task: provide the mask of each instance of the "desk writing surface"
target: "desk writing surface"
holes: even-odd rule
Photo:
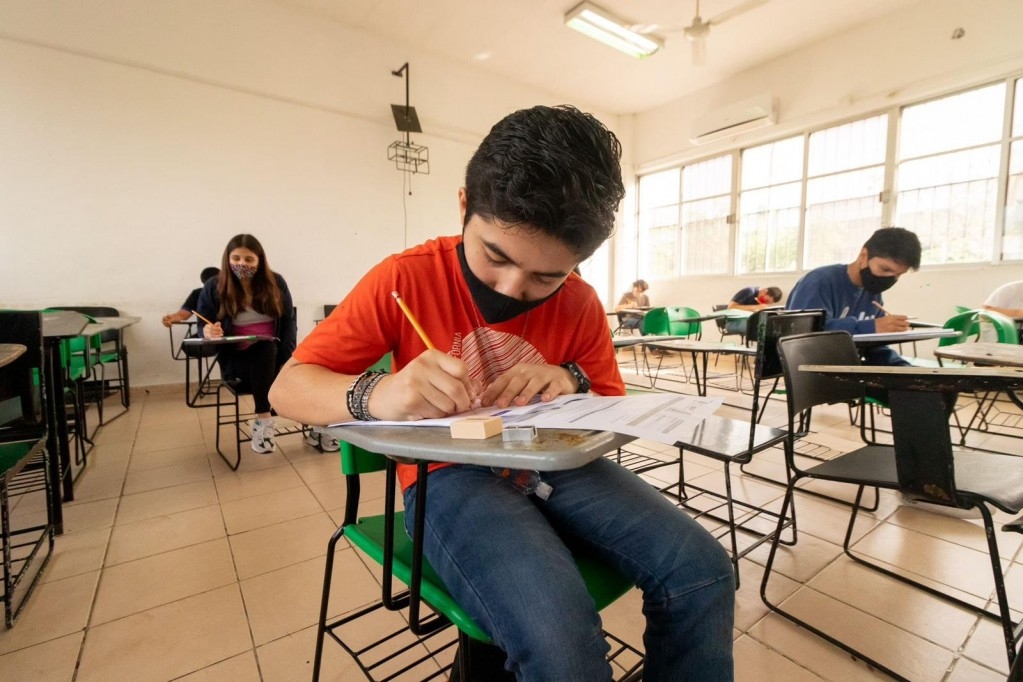
[[[930,368],[894,366],[843,365],[800,365],[798,370],[826,374],[841,379],[860,382],[872,386],[900,390],[958,391],[968,390],[1000,390],[1023,386],[1023,369],[966,367],[962,368]]]
[[[996,343],[979,343],[965,343],[942,347],[935,349],[934,354],[940,358],[949,359],[986,365],[997,365],[1013,367],[1023,367],[1023,346],[1014,344]]]
[[[48,338],[68,338],[78,336],[89,322],[89,318],[81,313],[70,311],[44,311],[42,317],[43,337]]]
[[[328,430],[332,436],[370,451],[388,456],[431,461],[507,467],[548,471],[578,468],[631,441],[634,437],[603,431],[588,431],[557,429],[538,429],[538,440],[530,442],[505,442],[498,436],[483,440],[451,439],[449,427],[369,426],[347,426]]]
[[[919,328],[901,332],[853,334],[852,339],[857,346],[866,347],[878,345],[887,345],[934,339],[958,337],[959,333],[953,329],[935,328]]]
[[[211,339],[207,338],[187,338],[182,341],[183,344],[194,345],[208,345],[212,346],[219,345],[227,345],[248,342],[271,340],[277,340],[276,337],[261,335],[241,335],[239,336],[225,336]]]
[[[27,351],[27,349],[23,344],[0,343],[0,368],[11,363]]]
[[[682,339],[651,340],[657,337],[647,337],[643,344],[649,347],[664,350],[671,350],[696,353],[715,353],[744,355],[752,357],[756,355],[756,349],[735,343]]]

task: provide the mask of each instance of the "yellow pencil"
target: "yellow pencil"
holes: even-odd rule
[[[198,318],[208,324],[216,324],[216,323],[206,318],[194,310],[190,311]]]
[[[427,348],[433,350],[435,347],[418,321],[399,295],[397,291],[392,291],[392,296],[398,304],[411,325],[412,325]]]
[[[876,301],[872,301],[872,304],[887,315],[892,315],[892,314],[878,302]]]

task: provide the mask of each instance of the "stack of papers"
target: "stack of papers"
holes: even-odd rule
[[[610,431],[667,444],[673,444],[691,434],[692,425],[713,414],[724,401],[720,398],[697,397],[667,393],[606,397],[580,394],[561,396],[547,403],[536,401],[521,407],[499,408],[479,408],[445,418],[410,421],[353,421],[330,425],[334,427],[355,426],[449,427],[453,421],[470,416],[500,416],[505,425],[568,429]]]

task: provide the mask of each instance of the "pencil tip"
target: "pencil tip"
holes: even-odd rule
[[[392,297],[398,300],[400,297],[397,291],[392,291],[391,293]]]

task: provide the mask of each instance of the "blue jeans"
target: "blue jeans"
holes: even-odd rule
[[[555,489],[547,501],[520,493],[508,479],[498,478],[486,467],[455,465],[429,474],[425,531],[425,554],[455,599],[507,654],[507,668],[523,681],[570,682],[611,680],[611,669],[604,658],[608,650],[598,614],[562,537],[585,545],[641,588],[647,625],[644,637],[646,656],[644,679],[648,682],[733,680],[732,633],[734,610],[734,577],[728,555],[710,534],[640,478],[603,457],[579,469],[543,473],[543,479]],[[406,525],[410,531],[417,488],[414,484],[405,491]]]

